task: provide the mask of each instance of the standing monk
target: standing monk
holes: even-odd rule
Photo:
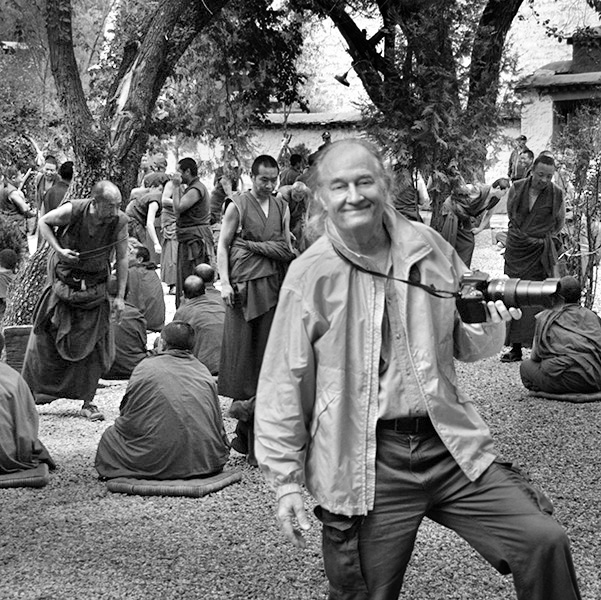
[[[115,357],[114,340],[110,325],[111,305],[107,290],[111,253],[116,249],[117,293],[112,303],[113,317],[119,322],[123,310],[128,267],[127,248],[127,216],[119,210],[121,194],[118,188],[110,181],[101,181],[93,187],[90,199],[69,201],[44,215],[39,222],[39,231],[52,248],[48,268],[48,283],[36,305],[32,332],[27,346],[22,374],[34,394],[36,404],[46,404],[58,398],[83,399],[81,415],[91,420],[103,420],[104,416],[92,402],[101,373],[109,369]],[[58,228],[56,235],[53,228]]]
[[[505,257],[505,272],[509,277],[538,281],[554,276],[557,263],[557,248],[559,241],[557,236],[563,227],[565,218],[565,207],[562,190],[551,181],[555,172],[555,163],[553,157],[546,155],[541,155],[535,160],[531,176],[514,183],[509,192],[507,203],[507,212],[509,221]],[[522,320],[508,323],[506,342],[512,349],[501,356],[501,362],[511,362],[522,361],[522,345],[531,346],[534,334],[535,314],[542,310],[542,306],[524,307]]]
[[[214,248],[212,231],[210,225],[210,207],[208,191],[198,178],[198,168],[196,162],[191,158],[184,158],[178,162],[178,173],[172,177],[173,193],[173,205],[176,218],[176,233],[178,242],[177,261],[176,308],[180,304],[183,291],[183,282],[188,276],[194,274],[194,267],[201,263],[214,263]],[[185,192],[181,194],[181,182],[187,185]]]
[[[239,402],[254,398],[264,352],[280,289],[287,265],[294,257],[290,244],[289,220],[290,214],[286,203],[273,195],[277,183],[279,170],[276,160],[267,154],[255,159],[251,168],[252,190],[239,195],[226,207],[218,247],[218,267],[222,284],[222,296],[226,304],[223,339],[219,372],[219,393]],[[254,461],[253,449],[252,422],[239,421],[236,432],[238,436],[232,443],[235,450],[249,455],[249,463]]]

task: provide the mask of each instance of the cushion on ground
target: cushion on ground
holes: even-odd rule
[[[47,463],[40,463],[37,467],[23,471],[7,474],[0,475],[0,488],[29,487],[34,487],[38,488],[43,487],[49,483],[49,471]]]
[[[601,401],[601,391],[599,391],[588,393],[570,393],[556,394],[539,391],[533,391],[529,391],[529,396],[538,397],[555,400],[577,403],[581,403]]]
[[[240,480],[242,476],[239,471],[225,471],[219,474],[204,478],[169,480],[150,480],[122,477],[112,479],[107,482],[107,489],[112,492],[146,496],[175,496],[200,497],[221,489]]]

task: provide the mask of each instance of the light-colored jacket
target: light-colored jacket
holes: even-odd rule
[[[278,490],[278,497],[306,486],[317,502],[332,512],[346,515],[365,514],[373,508],[375,488],[376,426],[378,415],[379,367],[386,280],[357,270],[335,252],[334,246],[353,262],[367,266],[360,257],[346,248],[331,226],[329,232],[292,263],[282,288],[263,363],[257,395],[255,426],[257,460],[269,483]],[[459,320],[454,300],[436,298],[417,287],[395,281],[395,288],[410,361],[408,366],[439,436],[469,479],[475,480],[494,460],[492,440],[488,429],[469,399],[458,390],[453,358],[469,362],[495,354],[503,344],[504,324],[465,325]],[[423,224],[411,222],[387,207],[383,219],[392,241],[392,258],[395,278],[407,279],[417,269],[421,282],[443,290],[457,290],[459,280],[466,268],[452,248],[433,230]]]

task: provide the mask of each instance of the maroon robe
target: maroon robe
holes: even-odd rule
[[[89,214],[91,200],[74,200],[70,223],[58,236],[61,246],[80,252],[80,261],[72,267],[60,262],[54,252],[49,257],[49,284],[43,291],[34,311],[32,332],[29,339],[25,355],[22,374],[34,394],[36,402],[45,403],[57,398],[68,398],[89,401],[93,399],[101,373],[109,369],[114,359],[114,337],[109,323],[111,307],[108,294],[104,292],[99,304],[91,307],[78,306],[60,299],[56,294],[52,285],[56,278],[56,267],[61,267],[78,278],[86,281],[88,289],[94,284],[104,286],[109,274],[109,259],[117,241],[117,235],[127,218],[122,212],[106,223],[99,223],[92,229]]]
[[[4,363],[0,362],[0,474],[13,473],[34,468],[42,462],[46,462],[53,469],[55,464],[47,450],[38,438],[39,417],[29,388],[21,376],[13,369]]]
[[[593,311],[575,304],[568,304],[558,309],[543,311],[537,315],[533,351],[530,359],[522,363],[520,371],[526,387],[551,393],[580,392],[593,392],[601,390],[601,320]]]
[[[226,307],[226,312],[219,375],[219,393],[232,398],[245,400],[255,395],[260,368],[280,289],[288,264],[294,257],[284,237],[284,218],[286,206],[282,198],[270,198],[269,214],[267,218],[259,203],[250,192],[245,192],[233,200],[239,212],[239,227],[229,252],[229,269],[230,281],[235,291],[234,307]]]
[[[105,431],[99,444],[94,464],[100,476],[108,478],[123,477],[164,480],[200,477],[221,471],[228,459],[229,449],[214,380],[206,368],[191,353],[179,350],[169,350],[144,359],[133,372],[120,408],[120,415],[112,426]]]
[[[505,273],[512,278],[541,281],[548,277],[553,277],[557,259],[558,241],[556,237],[563,226],[565,212],[562,190],[551,183],[540,193],[531,211],[529,209],[529,193],[531,177],[514,183],[510,189],[507,204],[507,211],[509,222],[505,256]],[[520,343],[527,346],[531,345],[534,333],[535,315],[542,309],[541,305],[534,307],[522,307],[523,316],[520,320],[508,322],[507,329],[506,344]]]

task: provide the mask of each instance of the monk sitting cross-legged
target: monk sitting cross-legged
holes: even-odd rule
[[[208,369],[191,354],[194,346],[194,330],[190,325],[181,321],[175,321],[165,326],[161,334],[157,355],[146,358],[133,371],[120,407],[120,415],[112,426],[105,431],[100,441],[95,461],[95,467],[102,478],[130,477],[163,480],[194,478],[219,473],[228,460],[229,448],[220,410],[215,382]]]

